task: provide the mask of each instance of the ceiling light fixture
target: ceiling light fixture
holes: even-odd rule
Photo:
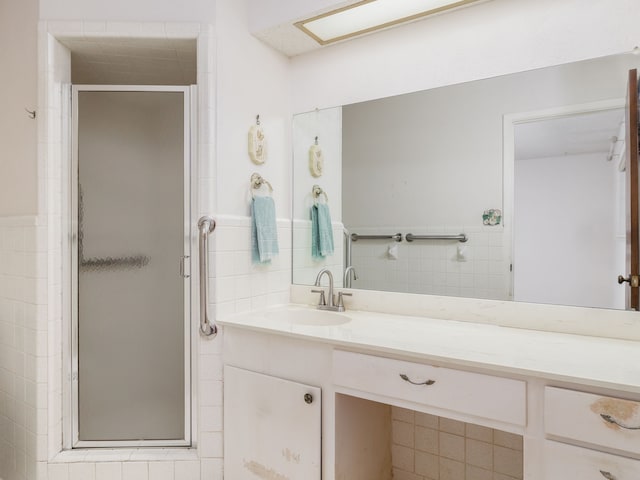
[[[319,44],[324,45],[355,36],[385,28],[472,3],[480,0],[364,0],[348,6],[337,9],[294,24],[308,35],[315,39]]]

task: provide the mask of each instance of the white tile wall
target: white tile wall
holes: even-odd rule
[[[46,304],[46,312],[47,356],[41,359],[42,368],[46,371],[44,401],[47,407],[47,422],[39,432],[46,443],[39,453],[39,461],[44,462],[53,457],[62,447],[62,415],[63,397],[62,378],[64,373],[62,359],[64,333],[63,324],[63,265],[66,264],[63,254],[63,233],[66,229],[62,214],[68,208],[63,193],[67,189],[64,173],[69,169],[67,152],[63,152],[62,136],[69,133],[70,124],[62,119],[67,111],[63,111],[64,101],[63,89],[71,82],[70,71],[71,63],[69,51],[47,33],[47,24],[40,24],[39,51],[40,78],[42,85],[39,97],[42,127],[39,131],[39,175],[42,180],[42,188],[40,196],[44,203],[40,209],[47,214],[47,265],[45,270],[47,295]]]
[[[392,406],[392,456],[393,478],[399,480],[519,480],[523,478],[523,440],[521,436],[473,424],[461,422]]]
[[[436,240],[405,242],[381,241],[375,240],[352,242],[352,263],[356,268],[359,278],[351,284],[356,288],[426,294],[505,300],[510,298],[509,250],[506,246],[506,235],[502,227],[482,227],[449,226],[432,228],[408,227],[391,227],[383,233],[444,234],[467,233],[468,242]],[[362,228],[353,229],[360,234],[380,234],[379,229]],[[398,259],[391,259],[387,253],[391,244],[398,247]],[[458,247],[464,248],[465,262],[458,255]]]
[[[210,268],[210,298],[215,299],[215,315],[220,316],[288,302],[291,266],[291,225],[289,220],[278,220],[278,233],[279,253],[269,265],[252,264],[251,255],[251,226],[250,217],[216,216],[217,226],[210,244],[211,255]]]
[[[45,231],[36,217],[0,217],[0,478],[7,480],[24,480],[28,478],[37,478],[38,473],[36,461],[40,459],[38,450],[42,445],[39,428],[46,424],[46,398],[43,398],[46,373],[39,361],[46,353],[46,318],[43,307],[46,301],[43,285],[42,271],[46,266],[46,244],[44,240]]]

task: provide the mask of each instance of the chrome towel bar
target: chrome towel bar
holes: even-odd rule
[[[212,217],[204,216],[198,220],[199,238],[199,265],[200,295],[200,331],[203,336],[215,336],[217,333],[217,326],[209,321],[208,312],[208,236],[215,230],[216,224]]]
[[[402,234],[400,233],[395,234],[391,235],[360,235],[352,232],[351,237],[351,241],[366,240],[378,240],[391,239],[401,243],[402,239]]]
[[[406,242],[411,242],[415,240],[457,240],[462,243],[467,242],[468,238],[464,233],[459,234],[455,235],[436,235],[438,234],[430,235],[414,235],[409,233],[405,235]]]

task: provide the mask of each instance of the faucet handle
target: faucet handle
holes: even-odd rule
[[[311,293],[320,293],[320,297],[318,305],[324,306],[326,305],[325,292],[325,291],[321,289],[319,290],[311,290]]]
[[[343,298],[345,296],[353,296],[353,294],[352,293],[342,292],[338,292],[338,296],[337,305],[339,307],[344,307],[344,303]]]

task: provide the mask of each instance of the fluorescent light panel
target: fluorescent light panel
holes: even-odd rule
[[[366,0],[361,2],[296,23],[296,26],[312,37],[322,45],[408,21],[479,0]]]

